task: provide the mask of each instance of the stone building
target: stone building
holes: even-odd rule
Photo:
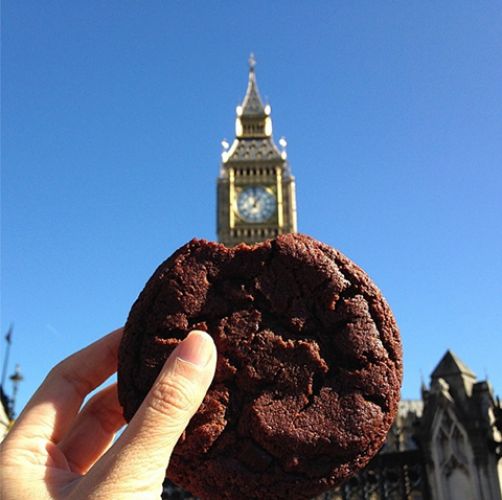
[[[12,422],[12,418],[10,412],[10,402],[8,397],[5,393],[2,386],[0,384],[0,443],[7,433],[10,428]]]
[[[449,350],[431,374],[431,383],[429,388],[422,391],[424,409],[418,424],[416,437],[423,451],[432,498],[439,500],[463,499],[468,500],[502,500],[501,411],[500,401],[495,399],[493,390],[487,381],[477,381],[476,375]]]

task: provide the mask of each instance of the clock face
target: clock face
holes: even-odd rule
[[[261,186],[251,186],[241,191],[237,199],[237,209],[241,218],[247,222],[254,223],[266,222],[274,213],[276,209],[276,200],[274,195],[272,192]]]

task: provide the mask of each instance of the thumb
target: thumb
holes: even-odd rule
[[[170,456],[180,436],[199,407],[207,391],[214,376],[216,363],[216,349],[212,339],[206,332],[194,330],[177,346],[168,359],[144,401],[120,438],[104,457],[103,468],[98,465],[98,469],[105,473],[106,479],[113,478],[131,486],[132,490],[141,491],[160,491]]]

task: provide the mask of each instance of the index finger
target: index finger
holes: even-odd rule
[[[10,432],[11,436],[19,432],[24,438],[42,438],[57,443],[70,427],[85,397],[117,370],[117,354],[123,328],[114,331],[65,359],[53,368],[18,418]]]

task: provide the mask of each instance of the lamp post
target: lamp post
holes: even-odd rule
[[[16,364],[15,370],[13,374],[8,378],[12,381],[13,387],[12,396],[10,400],[10,418],[13,419],[15,415],[15,403],[18,390],[20,382],[22,382],[24,378],[20,370],[20,365]]]

